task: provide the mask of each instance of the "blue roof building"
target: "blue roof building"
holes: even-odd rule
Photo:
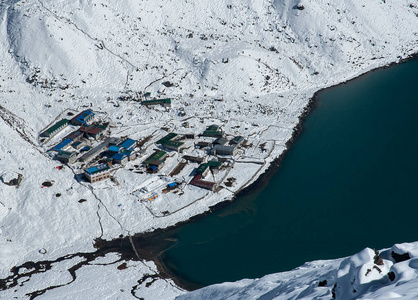
[[[93,114],[92,110],[89,109],[84,111],[83,111],[71,119],[71,124],[76,125],[89,125],[93,122],[94,118],[94,112]]]
[[[113,145],[109,147],[109,151],[117,153],[121,151],[121,147],[119,146],[115,146]]]
[[[130,152],[123,152],[121,153],[116,153],[113,157],[114,162],[117,163],[122,164],[126,163],[129,157]]]
[[[136,141],[132,139],[128,138],[128,139],[118,145],[120,146],[127,150],[132,150],[134,149],[136,145]]]
[[[85,172],[91,175],[93,175],[99,172],[101,172],[109,169],[109,166],[106,164],[101,164],[99,165],[98,165],[91,167],[87,169],[85,169]]]
[[[67,138],[51,149],[51,150],[58,151],[62,150],[64,148],[69,144],[73,141],[72,140]]]
[[[110,177],[110,167],[106,164],[101,164],[86,169],[85,168],[84,173],[88,180],[93,183],[94,182],[102,180]]]

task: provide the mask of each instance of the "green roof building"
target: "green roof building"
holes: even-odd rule
[[[220,128],[220,126],[216,125],[210,125],[203,133],[202,135],[204,136],[211,137],[219,137],[223,136],[223,132]]]
[[[207,164],[211,169],[218,169],[222,164],[222,162],[214,160],[210,160],[212,161],[208,161]]]
[[[145,165],[152,165],[161,166],[164,162],[167,156],[167,152],[159,150],[157,151],[156,151],[146,159],[143,163]]]
[[[59,151],[56,157],[58,160],[64,163],[74,163],[76,159],[76,154],[74,152],[64,151]]]
[[[164,147],[168,149],[177,151],[178,152],[183,148],[184,144],[183,142],[172,140],[178,137],[178,134],[174,133],[169,133],[164,137],[157,141],[156,144],[160,144]]]
[[[151,106],[160,105],[164,107],[171,107],[171,99],[169,98],[165,98],[167,99],[160,99],[150,100],[142,101],[141,104],[147,106],[147,107]]]
[[[204,176],[206,176],[209,171],[209,165],[206,163],[204,163],[200,165],[199,166],[196,170],[196,174]]]
[[[179,135],[175,133],[170,133],[168,134],[156,142],[156,144],[163,144],[177,137]]]
[[[67,126],[68,126],[69,122],[70,121],[64,118],[65,119],[60,120],[43,132],[42,132],[41,136],[46,137],[52,137],[55,135]]]

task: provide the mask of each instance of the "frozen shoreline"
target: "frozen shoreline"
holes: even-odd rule
[[[187,2],[179,6],[151,4],[146,8],[134,2],[110,5],[97,3],[95,10],[88,4],[46,1],[31,3],[7,1],[0,6],[2,25],[0,32],[0,44],[7,50],[1,53],[1,113],[3,120],[1,124],[0,168],[7,172],[18,172],[24,174],[20,189],[0,185],[5,195],[0,207],[0,256],[8,258],[1,262],[0,278],[8,277],[10,268],[28,261],[53,260],[71,253],[95,251],[91,241],[100,236],[109,240],[119,236],[169,227],[210,211],[212,206],[234,195],[227,193],[205,199],[172,216],[156,219],[136,203],[128,193],[120,188],[104,185],[93,191],[75,184],[70,170],[56,171],[56,162],[45,159],[35,144],[37,133],[66,108],[79,109],[88,106],[111,113],[114,123],[120,122],[123,133],[146,136],[154,130],[149,124],[161,127],[167,124],[176,130],[182,121],[178,114],[194,117],[197,130],[214,120],[226,125],[231,134],[242,131],[256,138],[258,143],[269,140],[275,148],[264,167],[246,188],[252,190],[283,156],[289,143],[301,128],[300,118],[316,91],[399,61],[418,51],[415,7],[405,7],[402,1],[386,5],[379,2],[363,5],[359,2],[325,4],[307,3],[304,11],[293,10],[289,2],[234,4],[238,7],[197,3],[199,17],[204,11],[209,15],[201,25]],[[169,113],[142,109],[130,101],[120,101],[121,96],[132,96],[138,91],[176,98],[174,109]],[[129,183],[135,178],[125,171],[117,171],[125,186],[133,189],[136,183]],[[40,190],[40,182],[52,178],[58,183],[48,189]],[[161,27],[154,27],[155,19],[165,15],[168,21],[161,18]],[[173,87],[161,87],[162,79],[175,83]],[[173,26],[183,16],[189,21]],[[278,123],[274,130],[269,130],[272,123]],[[82,204],[78,203],[79,198],[88,199]],[[103,200],[98,204],[94,194]],[[223,102],[211,101],[222,97]],[[147,12],[150,6],[155,12]],[[103,237],[99,227],[104,228]]]

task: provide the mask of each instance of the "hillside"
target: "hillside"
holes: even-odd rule
[[[177,297],[178,300],[195,299],[230,299],[262,299],[266,300],[293,299],[346,299],[416,299],[418,295],[417,284],[417,250],[418,243],[395,244],[392,248],[376,252],[369,247],[350,257],[341,259],[309,262],[291,271],[268,275],[259,279],[247,279],[232,283],[224,283],[211,286]]]
[[[145,274],[157,274],[153,262],[128,260],[128,274],[115,268],[126,260],[114,252],[95,259],[86,254],[95,252],[94,241],[99,238],[108,240],[170,226],[204,212],[217,203],[233,198],[235,193],[255,181],[284,150],[310,99],[316,91],[348,80],[373,69],[397,62],[418,52],[418,5],[400,0],[304,1],[277,0],[267,1],[189,0],[165,1],[52,0],[5,0],[0,3],[0,175],[0,279],[0,298],[27,297],[38,291],[44,298],[61,293],[71,299],[82,299],[91,287],[82,284],[100,275],[108,284],[106,290],[98,285],[91,298],[104,299],[104,295],[123,298],[142,293],[153,299],[158,292],[168,299],[183,293],[168,279],[157,278],[147,289],[136,282]],[[136,169],[155,146],[155,142],[169,132],[201,134],[210,124],[218,124],[231,137],[241,135],[249,142],[230,162],[234,167],[213,175],[213,180],[229,175],[233,184],[220,183],[220,192],[206,192],[186,184],[184,197],[171,196],[182,201],[143,203],[136,192],[148,186],[162,186],[172,181],[174,176],[166,176],[181,160],[180,154],[172,153],[161,177],[139,174]],[[113,179],[92,185],[80,179],[85,164],[56,168],[61,164],[47,153],[51,144],[41,143],[40,134],[56,120],[89,108],[108,121],[111,134],[121,138],[127,136],[145,143],[140,158],[112,172]],[[139,102],[148,98],[172,98],[171,109],[147,108]],[[188,180],[197,164],[188,164],[181,175]],[[30,261],[43,262],[52,268],[31,267]],[[16,186],[4,184],[18,178],[22,181]],[[11,271],[14,266],[21,266],[19,275]],[[76,265],[78,277],[69,272]],[[203,154],[202,150],[193,150],[192,155]],[[106,262],[99,268],[101,258]],[[119,280],[108,280],[115,275]]]

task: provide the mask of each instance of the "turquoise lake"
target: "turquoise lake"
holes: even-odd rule
[[[387,68],[372,72],[350,82],[320,92],[316,108],[312,111],[303,124],[304,129],[284,158],[278,170],[267,182],[240,196],[228,206],[205,217],[198,221],[184,225],[165,234],[177,240],[162,255],[162,259],[167,268],[178,277],[199,287],[220,282],[259,277],[264,275],[293,269],[307,261],[342,257],[354,254],[366,247],[377,248],[391,247],[395,243],[417,241],[418,181],[417,171],[418,159],[418,59]]]

